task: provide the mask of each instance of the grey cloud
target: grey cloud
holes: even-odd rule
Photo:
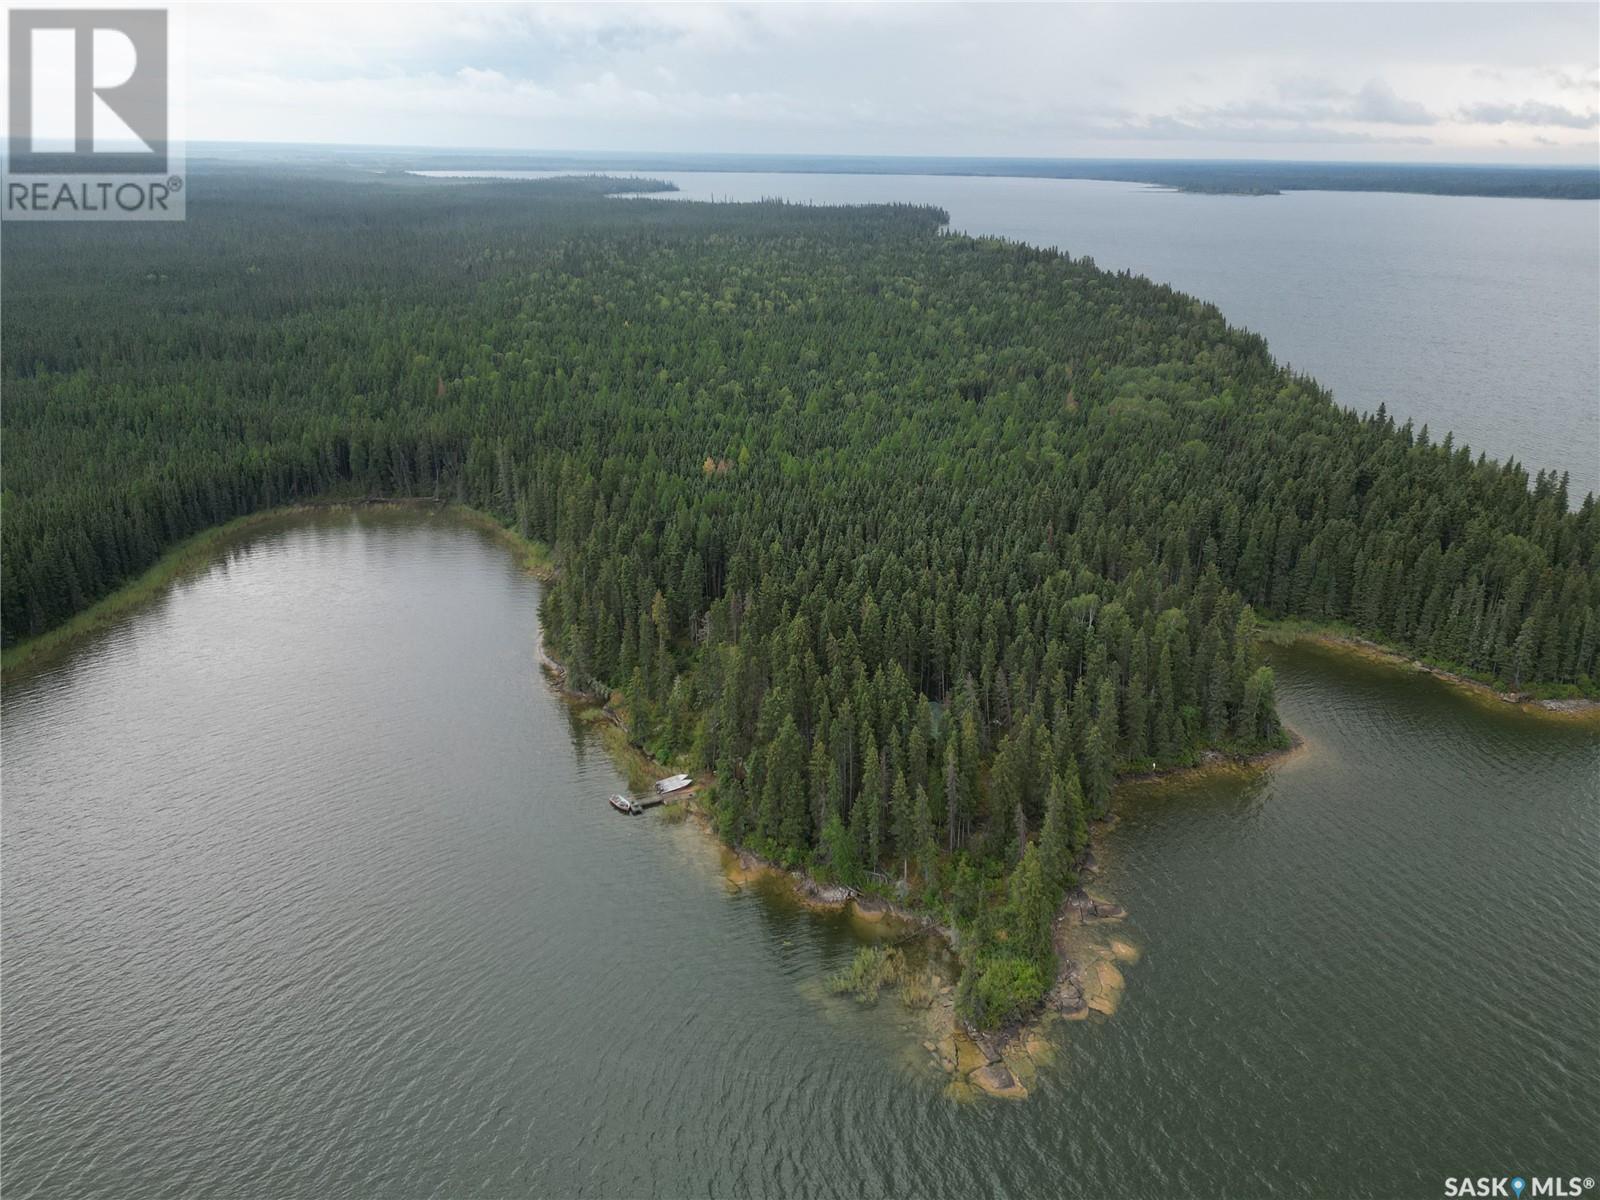
[[[1560,90],[1581,92],[1592,97],[1600,85],[1600,68],[1591,67],[1580,75],[1557,69],[1552,69],[1545,74]]]
[[[1374,123],[1405,125],[1424,125],[1436,123],[1436,119],[1422,104],[1399,97],[1387,84],[1380,80],[1371,80],[1355,97],[1347,114],[1354,120]]]
[[[1582,113],[1557,105],[1532,101],[1526,101],[1519,103],[1480,103],[1461,109],[1461,118],[1470,123],[1495,125],[1502,124],[1521,124],[1537,126],[1553,126],[1576,129],[1588,129],[1600,126],[1600,115],[1594,112]]]
[[[1327,78],[1305,75],[1300,75],[1278,81],[1277,89],[1280,96],[1287,100],[1304,101],[1325,101],[1343,98],[1348,95],[1348,91]]]
[[[1165,116],[1130,118],[1109,127],[1119,138],[1179,141],[1198,140],[1241,143],[1382,144],[1431,145],[1431,139],[1420,135],[1382,135],[1310,125],[1278,126],[1200,122]]]
[[[284,3],[193,6],[190,135],[278,140],[409,141],[565,148],[1031,154],[1102,154],[1122,139],[1130,151],[1155,153],[1160,139],[1185,153],[1225,155],[1248,143],[1278,154],[1325,145],[1373,146],[1363,157],[1405,157],[1396,147],[1429,146],[1418,158],[1484,158],[1501,132],[1522,153],[1542,152],[1535,132],[1562,137],[1560,158],[1593,158],[1593,145],[1570,131],[1595,128],[1600,79],[1591,48],[1600,34],[1600,5],[1173,5],[896,4],[437,6],[303,6]]]
[[[1423,105],[1400,97],[1382,80],[1371,80],[1358,92],[1341,89],[1326,81],[1306,81],[1279,87],[1280,99],[1253,99],[1199,108],[1191,107],[1178,114],[1185,120],[1201,125],[1216,122],[1287,122],[1310,125],[1333,122],[1354,122],[1389,125],[1433,125],[1439,119]]]

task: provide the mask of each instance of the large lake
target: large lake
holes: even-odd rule
[[[609,812],[618,771],[533,667],[539,588],[489,536],[442,516],[333,514],[267,527],[53,664],[9,680],[3,695],[4,1020],[0,1182],[7,1197],[901,1196],[1442,1196],[1447,1175],[1594,1174],[1600,1165],[1600,738],[1465,697],[1428,678],[1301,649],[1277,654],[1283,713],[1310,741],[1306,752],[1261,775],[1122,792],[1120,823],[1100,841],[1105,887],[1132,911],[1121,932],[1144,951],[1116,1016],[1061,1027],[1059,1056],[1026,1103],[954,1101],[892,998],[871,1011],[825,997],[819,984],[857,945],[849,924],[726,885],[713,845],[693,827]]]
[[[1296,191],[1269,197],[1191,195],[1137,184],[1076,180],[936,176],[650,172],[679,186],[678,199],[748,201],[771,197],[818,203],[918,202],[943,206],[956,230],[1007,237],[1092,257],[1102,268],[1133,271],[1215,303],[1230,320],[1265,336],[1276,357],[1328,386],[1339,403],[1365,411],[1386,403],[1390,412],[1500,459],[1514,457],[1530,468],[1570,471],[1574,504],[1588,491],[1600,492],[1600,202]],[[557,172],[420,172],[427,175],[541,177]]]

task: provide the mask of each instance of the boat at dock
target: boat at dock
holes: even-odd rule
[[[631,797],[619,793],[609,796],[609,804],[618,811],[630,815],[640,814],[649,809],[671,802],[672,795],[691,787],[693,783],[692,776],[678,775],[654,783],[651,791],[643,796]]]

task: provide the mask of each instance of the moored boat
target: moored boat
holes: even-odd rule
[[[620,794],[613,794],[609,799],[609,804],[620,812],[631,815],[639,813],[641,809],[629,798]]]

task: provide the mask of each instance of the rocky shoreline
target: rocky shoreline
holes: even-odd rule
[[[1108,1018],[1116,1012],[1126,985],[1120,964],[1136,962],[1140,953],[1127,938],[1102,938],[1098,925],[1120,922],[1128,913],[1119,903],[1093,894],[1080,883],[1068,892],[1052,926],[1058,974],[1038,1011],[1021,1020],[993,1031],[978,1030],[950,1015],[955,1028],[946,1052],[939,1055],[942,1064],[969,1087],[996,1098],[1025,1100],[1040,1068],[1054,1059],[1054,1045],[1048,1036],[1051,1025],[1060,1020],[1086,1020],[1092,1012]],[[971,1043],[982,1063],[961,1071],[960,1035]],[[1091,849],[1080,857],[1077,867],[1080,878],[1092,877],[1098,869]]]
[[[1126,984],[1119,965],[1137,961],[1140,952],[1125,938],[1103,940],[1089,931],[1092,926],[1120,921],[1128,915],[1120,904],[1092,893],[1080,884],[1069,891],[1053,923],[1058,965],[1057,978],[1039,1009],[1027,1018],[996,1030],[978,1030],[960,1019],[954,1012],[953,982],[935,976],[921,1046],[949,1075],[956,1096],[978,1093],[1006,1099],[1025,1099],[1039,1067],[1054,1058],[1054,1047],[1045,1034],[1055,1019],[1080,1020],[1095,1012],[1108,1017],[1115,1012]],[[959,950],[959,932],[917,910],[837,884],[823,883],[801,870],[785,868],[750,851],[725,847],[725,877],[738,888],[764,878],[783,882],[802,905],[819,911],[846,912],[869,923],[892,922],[903,929],[906,937],[938,938],[952,953]],[[1079,877],[1092,877],[1099,869],[1091,849],[1078,858]]]
[[[1101,937],[1101,930],[1126,918],[1126,910],[1113,900],[1092,893],[1081,882],[1068,891],[1053,923],[1058,975],[1037,1012],[998,1030],[976,1030],[955,1015],[953,980],[933,977],[922,1046],[952,1078],[948,1088],[957,1099],[982,1094],[1004,1099],[1025,1099],[1040,1067],[1054,1058],[1054,1047],[1046,1032],[1058,1020],[1085,1020],[1093,1012],[1107,1018],[1116,1012],[1126,985],[1122,967],[1139,961],[1140,950],[1126,937]],[[890,921],[903,929],[905,938],[930,937],[959,953],[959,932],[910,907],[839,884],[822,882],[804,871],[783,867],[747,849],[725,845],[712,828],[711,817],[695,800],[708,775],[681,802],[724,852],[724,876],[732,886],[743,888],[765,878],[782,882],[798,902],[817,911],[844,912],[872,925]],[[1277,761],[1303,748],[1303,738],[1289,729],[1290,745],[1254,755],[1233,755],[1209,750],[1200,764],[1119,778],[1118,783],[1171,778],[1221,765],[1251,767]],[[608,699],[570,690],[565,667],[547,651],[541,627],[535,645],[536,660],[570,702],[591,704]],[[1093,879],[1100,870],[1091,842],[1075,863],[1080,880]],[[636,768],[660,774],[662,769],[635,750]],[[1114,822],[1114,816],[1094,824],[1105,830]],[[617,720],[607,707],[600,709],[611,722]]]

